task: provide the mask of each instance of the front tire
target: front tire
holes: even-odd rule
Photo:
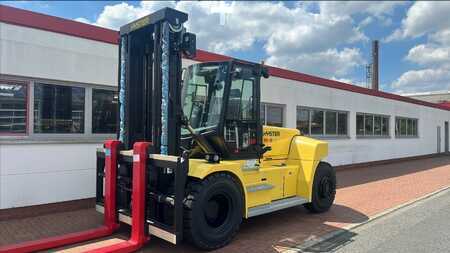
[[[242,221],[243,211],[243,194],[240,185],[234,177],[228,174],[222,173],[212,175],[201,181],[191,180],[188,184],[188,194],[185,201],[184,227],[185,229],[184,233],[187,240],[200,249],[211,250],[219,248],[224,246],[230,242],[236,234]]]
[[[313,213],[321,213],[326,211],[330,209],[333,204],[335,198],[336,190],[336,176],[335,171],[331,165],[324,162],[320,162],[317,168],[314,176],[312,192],[312,201],[304,205],[306,209]]]

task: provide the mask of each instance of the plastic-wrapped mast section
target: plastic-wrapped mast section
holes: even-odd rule
[[[168,111],[169,101],[169,52],[170,48],[169,47],[170,36],[169,31],[169,25],[167,21],[162,24],[162,55],[161,59],[162,77],[161,103],[161,140],[160,153],[164,155],[168,155],[168,115],[169,109]]]
[[[126,104],[125,93],[125,89],[126,81],[125,83],[126,67],[126,45],[127,41],[126,36],[122,36],[121,40],[120,57],[120,77],[119,84],[120,82],[119,99],[120,104],[119,113],[120,118],[119,127],[119,140],[124,143],[126,131],[125,126],[125,108]]]

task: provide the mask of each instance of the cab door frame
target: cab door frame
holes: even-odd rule
[[[229,63],[229,69],[228,67],[230,73],[226,82],[226,88],[224,92],[224,98],[227,103],[223,106],[222,119],[220,122],[219,129],[220,136],[223,136],[225,143],[225,128],[227,120],[228,106],[233,78],[232,77],[234,69],[238,66],[242,66],[244,68],[250,69],[252,74],[249,78],[253,77],[253,89],[252,93],[253,97],[252,101],[253,105],[253,118],[252,122],[256,123],[256,143],[250,145],[253,147],[245,151],[241,151],[237,153],[232,151],[227,148],[228,152],[228,156],[227,159],[232,160],[238,160],[259,159],[261,155],[260,151],[262,144],[262,127],[259,110],[260,108],[260,86],[261,66],[258,64],[234,60],[230,60]],[[236,121],[242,121],[241,119]]]

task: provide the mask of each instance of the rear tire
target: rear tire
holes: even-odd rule
[[[239,183],[232,175],[222,173],[212,175],[201,181],[191,180],[188,184],[188,192],[185,200],[184,215],[184,234],[186,239],[195,246],[204,250],[213,250],[224,246],[230,242],[236,234],[242,221],[243,211],[243,194]]]
[[[336,190],[336,176],[335,171],[331,165],[324,162],[320,162],[316,170],[314,177],[312,192],[312,201],[304,205],[306,209],[313,213],[321,213],[326,211],[330,209],[333,204],[335,198]]]

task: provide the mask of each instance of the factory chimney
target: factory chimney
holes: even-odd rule
[[[378,40],[374,40],[373,42],[372,40],[372,63],[371,84],[371,88],[374,90],[379,90],[379,81],[378,83],[379,77],[379,67],[378,63],[379,57],[378,53],[379,49],[379,45]]]

